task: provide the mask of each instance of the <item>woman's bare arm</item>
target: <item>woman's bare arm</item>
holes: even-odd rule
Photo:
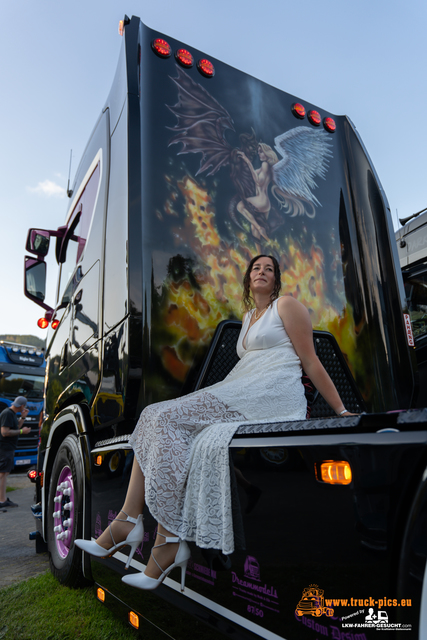
[[[303,369],[325,400],[338,415],[345,409],[344,405],[333,382],[321,363],[315,352],[313,341],[313,334],[310,316],[306,307],[294,298],[290,296],[283,296],[278,301],[278,311],[288,335],[301,362]]]

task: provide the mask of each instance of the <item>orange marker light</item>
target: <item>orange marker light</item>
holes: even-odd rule
[[[197,67],[200,73],[206,77],[212,77],[215,75],[215,71],[213,63],[206,59],[202,59],[197,62]]]
[[[49,321],[45,318],[40,318],[37,322],[38,327],[42,329],[46,329],[48,327],[49,323]]]
[[[118,31],[120,36],[123,36],[124,34],[124,21],[122,20],[119,21],[119,26]]]
[[[102,464],[102,456],[100,455],[98,455],[95,462],[96,466],[101,466]]]
[[[97,591],[97,597],[101,602],[105,602],[105,592],[102,588],[98,588]]]
[[[323,461],[320,466],[320,480],[329,484],[334,484],[347,485],[351,483],[352,479],[352,473],[350,465],[347,461]]]
[[[172,51],[171,47],[167,41],[161,38],[156,38],[152,43],[152,48],[155,53],[159,56],[163,58],[170,57]]]
[[[128,616],[129,622],[135,629],[139,629],[139,616],[135,613],[132,611],[130,611]]]

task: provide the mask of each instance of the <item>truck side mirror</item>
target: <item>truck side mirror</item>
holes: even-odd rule
[[[50,241],[50,232],[46,230],[34,229],[30,229],[28,233],[26,245],[26,250],[36,254],[39,257],[44,257],[48,254]]]
[[[24,291],[26,296],[31,300],[48,311],[52,311],[52,308],[44,303],[46,287],[46,263],[42,260],[26,256],[25,259],[25,270]]]

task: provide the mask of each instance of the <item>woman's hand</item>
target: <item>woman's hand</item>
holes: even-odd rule
[[[342,417],[357,416],[361,414],[359,414],[350,412],[346,410],[345,412],[342,411],[337,414],[337,417]]]

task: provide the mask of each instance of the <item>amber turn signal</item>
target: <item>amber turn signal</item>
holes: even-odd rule
[[[135,613],[132,611],[130,611],[128,617],[130,625],[134,627],[135,629],[139,629],[139,616]]]
[[[350,465],[347,461],[325,461],[315,466],[316,477],[318,481],[330,484],[334,484],[347,485],[351,483],[352,479],[352,473]]]

